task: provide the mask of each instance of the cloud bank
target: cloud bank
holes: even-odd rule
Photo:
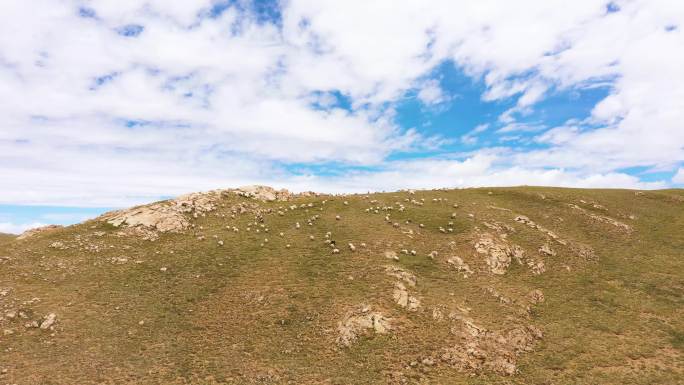
[[[387,190],[408,187],[453,187],[524,184],[593,187],[656,188],[682,184],[681,167],[684,160],[684,38],[684,3],[660,0],[638,1],[462,1],[285,1],[281,2],[130,0],[69,1],[39,0],[32,2],[9,0],[0,3],[0,160],[0,203],[90,206],[122,206],[184,192],[260,182],[296,190],[343,191]],[[459,90],[442,87],[438,68],[450,65],[482,85],[481,103],[510,103],[510,109],[467,132],[434,132],[402,124],[396,107],[411,97],[427,109],[459,104]],[[555,124],[543,121],[531,124],[525,120],[545,100],[560,93],[588,90],[604,86],[608,94],[592,107],[588,116]],[[478,139],[483,134],[500,135],[496,145]],[[473,151],[447,145],[453,142],[476,146]]]

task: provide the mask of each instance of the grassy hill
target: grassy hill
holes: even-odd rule
[[[684,191],[591,190],[523,187],[395,192],[344,196],[257,194],[216,191],[114,213],[77,225],[46,230],[0,245],[0,384],[363,384],[392,383],[467,384],[684,384]]]
[[[0,233],[0,244],[8,242],[14,240],[14,239],[16,236],[12,234]]]

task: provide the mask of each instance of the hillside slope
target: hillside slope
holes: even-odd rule
[[[8,242],[13,240],[17,237],[16,236],[12,234],[0,233],[0,244]]]
[[[339,196],[308,194],[294,195],[266,188],[214,191],[111,213],[78,225],[35,232],[19,240],[0,244],[0,384],[320,384],[428,383],[437,384],[684,384],[684,191],[591,190],[523,187],[505,188],[415,191]]]

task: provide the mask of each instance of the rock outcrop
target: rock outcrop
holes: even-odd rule
[[[380,334],[387,334],[391,329],[390,319],[385,317],[382,313],[371,311],[370,306],[361,306],[359,309],[348,312],[343,319],[338,324],[338,336],[336,342],[343,347],[349,347],[360,337],[371,333]]]
[[[495,330],[489,330],[477,325],[471,319],[458,317],[462,323],[460,329],[455,329],[454,333],[459,337],[460,342],[443,350],[441,357],[442,361],[460,371],[474,373],[489,371],[502,375],[512,375],[517,373],[517,359],[520,354],[531,351],[537,340],[542,339],[542,332],[537,328],[531,325],[525,326],[521,325],[512,327],[508,329],[499,331]]]
[[[60,225],[46,225],[48,226],[44,226],[31,229],[27,230],[18,236],[17,237],[16,239],[19,240],[25,239],[34,236],[34,235],[62,228],[64,227]]]
[[[512,246],[503,240],[499,240],[489,233],[483,233],[474,246],[477,253],[485,257],[485,261],[491,273],[498,275],[504,275],[510,265],[513,256],[514,257],[519,260],[523,258],[524,251],[519,247],[514,245]]]
[[[259,185],[252,185],[248,186],[244,186],[233,190],[236,194],[247,197],[252,198],[263,201],[286,201],[290,200],[293,195],[286,189],[276,190],[272,187]]]
[[[150,230],[161,232],[181,232],[191,226],[189,216],[196,218],[216,209],[222,196],[233,193],[242,196],[263,201],[286,201],[292,196],[288,190],[276,190],[267,186],[247,186],[236,189],[218,190],[183,195],[174,199],[107,213],[99,218],[116,227],[140,227]]]

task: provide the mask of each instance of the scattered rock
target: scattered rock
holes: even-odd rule
[[[46,330],[52,327],[56,321],[57,317],[55,313],[49,313],[44,319],[40,325],[40,329]]]
[[[455,256],[448,259],[447,263],[453,266],[458,272],[462,273],[463,277],[467,278],[474,273],[473,272],[467,264],[460,257],[456,256]]]
[[[442,361],[462,372],[477,373],[488,371],[501,375],[512,375],[517,373],[517,359],[522,353],[532,351],[536,341],[542,338],[542,332],[534,326],[517,326],[501,331],[491,331],[477,325],[471,320],[461,317],[462,324],[461,328],[454,331],[460,338],[461,342],[445,349],[440,357]]]
[[[412,287],[416,285],[417,279],[415,275],[398,267],[394,266],[386,266],[385,269],[386,273],[389,275],[404,281]]]
[[[389,259],[392,259],[398,261],[399,259],[397,253],[394,251],[388,250],[384,252],[384,256]]]
[[[542,303],[546,300],[543,293],[540,289],[536,289],[531,291],[528,295],[529,298],[531,303],[536,304]]]
[[[370,333],[381,334],[387,334],[391,329],[391,320],[379,312],[372,312],[370,306],[361,306],[360,309],[351,311],[344,316],[343,320],[338,323],[338,336],[335,342],[344,347],[349,347],[360,337]]]
[[[501,275],[505,274],[511,262],[511,258],[514,257],[521,259],[524,253],[520,247],[516,246],[510,246],[503,240],[500,241],[494,238],[491,234],[486,233],[481,235],[480,239],[475,244],[475,250],[480,254],[485,256],[485,261],[493,274]]]
[[[394,288],[393,293],[393,297],[396,303],[403,308],[407,309],[409,311],[416,311],[420,306],[420,300],[413,296],[411,296],[404,284],[400,282],[396,282]]]
[[[48,247],[61,250],[65,250],[69,248],[69,247],[64,244],[64,243],[60,241],[56,241],[56,242],[51,243]]]
[[[560,244],[565,245],[567,244],[567,241],[563,239],[556,234],[552,231],[547,229],[531,220],[528,217],[521,215],[515,217],[514,221],[522,223],[545,234]]]
[[[548,244],[543,244],[539,249],[539,253],[543,255],[550,256],[555,256],[558,254],[553,250],[552,250]]]
[[[631,233],[634,229],[629,225],[606,216],[595,214],[582,208],[575,204],[568,204],[571,208],[580,212],[584,215],[587,216],[596,221],[612,225],[625,232]]]

